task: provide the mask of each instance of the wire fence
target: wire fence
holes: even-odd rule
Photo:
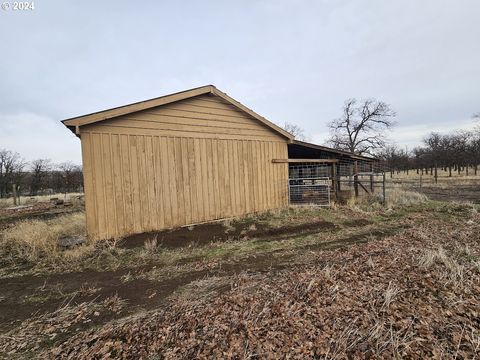
[[[374,195],[381,198],[381,201],[385,201],[385,176],[376,163],[331,159],[323,163],[315,160],[289,164],[289,199],[291,205],[329,206],[333,200],[337,202],[344,202],[353,197],[371,196]]]

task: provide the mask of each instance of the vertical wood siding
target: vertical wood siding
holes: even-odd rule
[[[211,96],[204,96],[199,99],[191,99],[149,111],[149,127],[142,127],[145,123],[134,119],[145,117],[143,112],[81,128],[87,222],[88,235],[96,239],[105,239],[129,234],[169,228],[282,207],[288,204],[287,180],[288,176],[287,164],[272,163],[273,158],[288,158],[286,140],[233,107]],[[173,107],[178,115],[188,111],[189,120],[195,125],[179,128],[174,124],[165,124],[164,110],[169,114],[170,122],[185,117],[172,118]],[[232,111],[238,124],[233,127],[227,120]],[[217,116],[222,119],[213,126],[210,122]],[[246,133],[239,132],[246,129]]]

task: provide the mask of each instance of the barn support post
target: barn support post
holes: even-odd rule
[[[337,178],[336,163],[332,163],[332,185],[334,192],[335,201],[338,201],[338,189],[337,182],[338,184]]]
[[[358,163],[356,160],[354,163],[354,187],[355,197],[357,197],[359,196],[358,181]]]
[[[337,196],[341,189],[341,171],[340,164],[334,166],[336,166],[337,183]]]

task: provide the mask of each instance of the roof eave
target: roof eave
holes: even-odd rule
[[[353,159],[369,161],[377,161],[378,159],[373,157],[369,157],[348,152],[349,151],[344,151],[335,149],[328,147],[315,144],[297,140],[293,140],[292,143],[298,145],[312,148],[320,150],[333,152],[338,154],[340,155],[347,156]]]

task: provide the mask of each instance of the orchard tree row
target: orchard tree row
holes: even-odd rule
[[[466,175],[477,175],[480,162],[480,127],[471,131],[461,130],[456,131],[449,134],[442,134],[433,132],[424,138],[423,145],[410,150],[401,148],[395,145],[391,145],[387,146],[379,152],[379,156],[384,162],[385,166],[391,173],[403,171],[406,172],[413,170],[420,174],[426,174],[435,175],[440,170],[445,171],[451,177],[454,172]]]
[[[4,198],[12,195],[14,185],[18,193],[25,195],[33,195],[54,193],[75,192],[82,190],[83,182],[82,170],[81,166],[76,165],[71,162],[67,162],[56,164],[48,159],[38,159],[28,162],[23,159],[20,154],[6,149],[0,149],[0,197]]]

